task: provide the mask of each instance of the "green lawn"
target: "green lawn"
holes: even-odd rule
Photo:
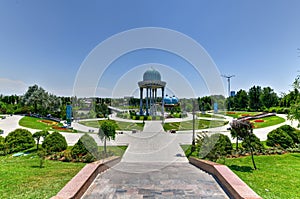
[[[233,111],[230,111],[226,112],[226,115],[234,118],[238,118],[246,116],[252,116],[263,113],[261,112],[249,112]]]
[[[277,116],[271,116],[269,117],[262,118],[260,119],[265,121],[263,122],[253,122],[257,119],[249,120],[254,124],[254,128],[262,128],[279,124],[285,122],[285,119]],[[226,112],[226,115],[234,118],[238,118],[249,115],[249,116],[253,116],[261,113],[263,112],[250,112],[228,111],[230,112]]]
[[[224,117],[217,115],[211,114],[207,114],[197,113],[197,117],[203,117],[210,118],[225,119]]]
[[[251,120],[250,121],[254,123],[254,128],[262,128],[275,125],[285,122],[285,119],[277,116],[271,116],[263,118],[260,119],[265,121],[261,122],[253,122],[257,119]]]
[[[112,155],[114,156],[123,156],[123,155],[125,152],[128,146],[107,146],[107,151],[114,154]],[[100,146],[98,147],[99,151],[104,151],[104,147],[102,146]]]
[[[50,131],[54,131],[56,130],[52,128],[54,127],[61,127],[62,125],[63,124],[59,123],[49,120],[41,119],[42,118],[38,118],[26,116],[19,121],[19,125],[25,127],[33,129],[43,130]],[[55,131],[66,132],[73,132],[72,130],[66,129],[60,129]],[[48,122],[48,123],[41,122],[41,120]],[[51,124],[52,123],[54,124]]]
[[[42,119],[31,117],[26,116],[24,117],[19,121],[19,125],[25,127],[34,129],[45,130],[52,130],[52,127],[51,126],[41,122],[37,122]]]
[[[49,198],[55,195],[59,190],[63,188],[65,184],[83,168],[85,164],[83,163],[70,163],[55,161],[45,160],[45,168],[39,168],[39,158],[34,155],[30,155],[22,157],[0,156],[0,194],[1,198],[15,198],[13,199],[34,198],[36,199],[41,198]]]
[[[143,130],[144,123],[139,123],[123,122],[121,121],[109,120],[113,122],[117,125],[117,130],[121,130],[128,131],[135,129],[139,130]],[[79,122],[80,124],[91,127],[98,128],[99,128],[103,120],[99,120],[95,121],[83,121]]]
[[[300,153],[292,153],[290,154],[281,155],[263,156],[255,156],[255,160],[258,170],[252,170],[251,156],[247,157],[232,159],[226,159],[225,164],[245,182],[257,193],[261,196],[266,199],[293,199],[300,198],[299,194],[300,192]]]
[[[33,151],[31,155],[19,157],[13,157],[10,155],[4,156],[0,156],[0,198],[4,198],[23,199],[32,198],[36,199],[41,198],[49,198],[55,195],[64,187],[67,182],[73,178],[85,165],[85,163],[77,163],[65,162],[50,160],[45,160],[44,168],[39,168],[40,160],[35,153],[35,149],[34,148],[26,151]],[[122,156],[126,150],[128,146],[107,146],[107,150],[109,154],[116,156]],[[99,151],[103,151],[103,147],[99,146]],[[70,145],[67,150],[71,150]]]
[[[177,122],[169,123],[165,123],[163,126],[165,131],[172,130],[170,129],[181,130],[191,130],[193,127],[193,121],[191,120],[189,121]],[[228,122],[221,121],[207,120],[200,119],[195,121],[195,129],[201,129],[212,128],[222,126],[227,124]]]

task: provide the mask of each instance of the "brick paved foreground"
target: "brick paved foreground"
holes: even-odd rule
[[[111,199],[118,198],[176,198],[210,198],[219,199],[228,198],[220,186],[211,175],[208,174],[188,163],[176,163],[165,165],[167,164],[155,163],[138,163],[120,162],[119,164],[99,175],[97,177],[83,197],[84,199],[113,198]]]

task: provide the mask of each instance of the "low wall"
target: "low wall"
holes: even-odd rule
[[[238,199],[263,199],[258,195],[244,182],[234,173],[226,166],[213,162],[205,160],[203,160],[191,157],[189,160],[190,163],[199,168],[214,176],[229,195],[231,198]]]
[[[52,197],[51,199],[74,199],[81,198],[97,176],[98,174],[110,168],[116,164],[120,162],[121,158],[119,157],[110,157],[99,161],[88,164],[75,175],[57,194],[57,195]]]

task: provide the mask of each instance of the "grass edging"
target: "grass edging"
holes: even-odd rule
[[[77,173],[57,194],[57,195],[52,197],[51,199],[60,199],[65,198],[74,199],[81,198],[82,196],[86,191],[92,183],[99,173],[103,172],[108,169],[120,162],[121,158],[122,157],[115,156],[104,159],[88,164]]]
[[[193,165],[197,167],[214,176],[218,181],[221,185],[232,198],[245,199],[263,199],[256,193],[243,181],[234,173],[226,166],[213,162],[205,160],[198,159],[193,157],[189,157],[189,162]]]

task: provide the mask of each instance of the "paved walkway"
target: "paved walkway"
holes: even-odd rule
[[[83,197],[87,199],[106,198],[195,198],[229,198],[212,176],[189,164],[180,146],[176,135],[164,132],[160,121],[146,122],[143,132],[132,134],[135,136],[130,136],[129,146],[122,158],[121,162],[105,172],[97,176],[97,177]]]
[[[82,198],[84,199],[113,198],[122,198],[127,199],[132,198],[136,199],[143,198],[193,198],[195,199],[204,198],[223,199],[228,197],[220,187],[213,177],[188,163],[178,163],[169,165],[162,168],[160,164],[148,163],[119,163],[119,164],[103,173],[98,176]],[[122,171],[126,168],[126,172]],[[148,171],[150,169],[153,171]]]
[[[144,129],[142,132],[133,134],[126,136],[129,138],[127,141],[129,145],[123,157],[122,161],[125,162],[160,162],[160,163],[164,162],[168,163],[177,162],[189,162],[184,156],[184,152],[179,145],[179,141],[176,134],[172,134],[164,132],[163,128],[160,121],[156,121],[150,122],[150,121],[145,123]]]
[[[28,130],[33,133],[39,130],[34,129],[26,128],[19,125],[19,121],[23,116],[18,115],[14,115],[10,116],[11,115],[6,115],[6,119],[0,119],[0,129],[4,130],[4,134],[0,136],[6,136],[11,132],[19,128],[27,129]]]

